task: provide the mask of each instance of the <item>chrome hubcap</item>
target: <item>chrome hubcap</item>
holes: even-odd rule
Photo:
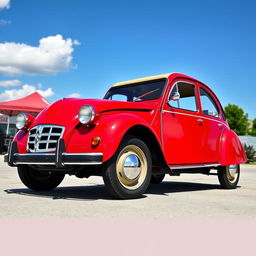
[[[238,165],[229,165],[226,170],[227,172],[227,177],[230,183],[235,183],[237,179],[238,175]]]
[[[136,179],[139,175],[141,171],[141,166],[139,158],[134,154],[131,154],[125,159],[124,164],[124,168],[123,166],[124,173],[127,178],[131,180]]]
[[[146,157],[144,153],[138,146],[133,145],[129,145],[125,147],[124,147],[119,154],[119,155],[116,162],[116,171],[117,177],[121,185],[127,189],[132,190],[134,190],[140,187],[143,183],[144,182],[147,175],[147,161]]]

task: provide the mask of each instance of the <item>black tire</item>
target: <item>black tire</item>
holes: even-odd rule
[[[231,166],[220,166],[218,169],[218,178],[222,188],[227,189],[235,189],[237,186],[239,180],[240,174],[240,167],[239,165],[233,165],[232,167],[235,166],[236,170],[235,170],[234,174],[231,175],[230,169],[231,170]]]
[[[63,181],[65,174],[53,173],[50,174],[46,172],[42,172],[35,170],[30,167],[26,165],[21,165],[17,167],[18,171],[18,174],[23,184],[30,189],[37,191],[47,191],[51,190],[55,188]]]
[[[160,184],[163,180],[165,176],[165,174],[152,174],[150,183],[153,184]]]
[[[145,192],[149,185],[151,177],[152,169],[152,161],[150,152],[146,144],[141,140],[135,137],[131,136],[127,136],[122,142],[114,156],[106,163],[103,169],[103,179],[107,189],[111,195],[117,198],[122,199],[129,199],[136,198],[140,196]],[[133,159],[134,163],[130,162],[131,159]],[[130,165],[127,165],[128,162]],[[131,164],[137,163],[134,165]]]

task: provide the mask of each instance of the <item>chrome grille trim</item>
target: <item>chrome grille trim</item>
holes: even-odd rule
[[[62,138],[65,128],[66,127],[55,125],[37,125],[30,130],[29,133],[27,145],[27,151],[30,152],[34,153],[39,152],[51,152],[56,151],[57,143],[60,138]],[[59,129],[59,132],[55,132],[58,131]]]

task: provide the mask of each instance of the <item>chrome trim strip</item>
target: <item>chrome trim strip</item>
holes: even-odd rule
[[[63,162],[64,165],[99,165],[103,163],[101,162],[95,162],[85,163],[81,163],[77,162],[77,163]]]
[[[44,144],[51,143],[57,143],[57,140],[41,140],[38,142],[39,144],[44,143]],[[33,142],[35,141],[29,141],[29,143],[33,144],[31,143],[35,144]],[[43,136],[44,136],[44,135],[43,134]]]
[[[55,163],[54,162],[48,163],[33,162],[14,162],[14,165],[22,164],[33,165],[55,165]]]
[[[39,162],[14,162],[15,165],[21,164],[34,165],[51,165],[55,166],[55,162],[46,163],[44,162],[45,163],[41,162],[43,163]],[[101,162],[96,162],[84,163],[80,163],[76,162],[78,163],[63,162],[64,165],[100,165],[103,163]]]
[[[102,153],[62,153],[62,155],[68,155],[66,156],[72,155],[74,155],[77,156],[75,155],[80,156],[100,156],[104,154]]]
[[[229,127],[223,122],[217,120],[202,116],[189,114],[185,113],[178,112],[166,110],[162,110],[163,114],[165,112],[174,114],[178,114],[182,115],[191,116],[197,118],[208,119],[206,120],[214,121],[223,125],[227,128]]]
[[[58,164],[59,160],[59,149],[60,145],[59,147],[60,142],[60,138],[57,142],[56,149],[57,149],[56,152],[56,161]],[[62,162],[62,164],[63,164],[63,163]]]
[[[217,167],[221,165],[219,164],[206,164],[204,165],[188,166],[182,166],[172,167],[168,167],[172,170],[179,169],[191,169],[196,168],[211,167]]]
[[[14,156],[18,155],[25,156],[36,156],[40,155],[41,156],[43,155],[48,156],[52,156],[56,154],[52,153],[25,153],[23,154],[15,153]]]
[[[67,156],[71,155],[86,156],[100,156],[104,154],[102,153],[62,153],[62,155],[69,155]],[[14,156],[17,155],[31,156],[35,155],[36,156],[41,155],[39,156],[44,155],[46,156],[55,155],[55,153],[25,153],[23,154],[15,153]],[[6,155],[8,155],[7,153]]]
[[[217,164],[207,164],[209,165],[205,165],[205,167],[217,167],[221,165],[219,164],[215,165]]]
[[[44,136],[59,136],[59,133],[44,133],[43,137]],[[35,137],[35,134],[31,134],[30,137]],[[59,128],[58,126],[57,128]],[[32,130],[32,129],[31,128],[31,130]]]

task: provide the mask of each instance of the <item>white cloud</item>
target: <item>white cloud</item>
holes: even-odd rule
[[[35,90],[42,95],[42,96],[46,98],[50,97],[54,95],[54,93],[52,89],[53,88],[48,88],[48,89],[44,91],[42,90]]]
[[[63,39],[62,35],[56,35],[43,38],[39,41],[39,47],[31,46],[26,44],[10,42],[0,43],[0,72],[9,75],[13,75],[28,74],[32,75],[41,74],[53,74],[55,73],[69,70],[72,66],[72,54],[74,50],[72,45],[77,45],[78,41],[70,39]]]
[[[4,81],[0,81],[0,87],[10,87],[17,86],[21,85],[21,81],[19,80],[2,80]]]
[[[73,44],[77,46],[82,45],[80,44],[82,43],[77,40],[73,40]]]
[[[3,26],[11,24],[11,21],[2,19],[0,19],[0,25]]]
[[[7,8],[11,7],[10,6],[10,0],[0,0],[0,9]]]
[[[43,90],[37,89],[37,86],[25,84],[19,89],[14,89],[6,90],[2,93],[0,93],[0,101],[7,101],[16,99],[24,97],[32,93],[37,91],[39,93],[44,97],[49,97],[54,95],[52,88],[47,88],[49,89]]]
[[[80,98],[80,94],[78,93],[71,93],[73,94],[69,94],[68,97],[69,98]]]

